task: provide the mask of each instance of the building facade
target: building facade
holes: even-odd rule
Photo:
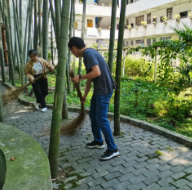
[[[177,39],[178,37],[174,32],[173,28],[183,28],[183,24],[188,25],[192,30],[192,16],[190,16],[190,12],[192,12],[192,0],[131,0],[127,0],[126,15],[125,23],[124,40],[124,46],[143,46],[150,45],[156,39],[171,39],[169,38]],[[109,41],[110,34],[111,14],[111,8],[112,0],[87,0],[86,21],[85,42],[89,45],[96,43],[104,44]],[[82,1],[76,0],[76,35],[80,36],[82,12],[83,8]],[[115,37],[116,41],[118,37],[118,26],[119,22],[121,5],[121,1],[119,1],[117,5],[116,26],[116,30]]]

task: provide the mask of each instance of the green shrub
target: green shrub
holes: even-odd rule
[[[125,75],[127,76],[136,77],[134,76],[143,77],[151,77],[149,78],[153,79],[154,73],[154,62],[152,62],[143,58],[140,58],[136,56],[127,56],[125,60]]]

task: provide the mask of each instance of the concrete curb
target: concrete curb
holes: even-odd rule
[[[190,138],[188,137],[175,132],[168,130],[167,129],[157,125],[140,120],[135,119],[127,116],[121,115],[120,117],[120,121],[123,122],[128,123],[135,126],[139,127],[145,130],[150,131],[168,138],[174,141],[182,144],[188,147],[192,148],[192,138]],[[26,105],[32,105],[33,102],[30,102],[24,99],[21,94],[18,99],[20,102]],[[80,112],[80,108],[68,107],[68,110],[71,112]],[[108,115],[108,117],[113,119],[114,118],[114,114],[109,112]],[[13,88],[15,88],[14,87],[7,83],[3,83],[6,87]],[[49,109],[53,109],[53,105],[49,104],[47,104],[47,106]],[[89,110],[87,109],[84,110],[86,111],[84,112],[89,113]]]

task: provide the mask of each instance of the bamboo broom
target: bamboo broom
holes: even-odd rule
[[[81,109],[79,115],[77,117],[70,121],[61,123],[61,127],[60,132],[62,135],[73,135],[77,132],[79,127],[83,122],[85,118],[86,115],[85,114],[84,105],[81,104]],[[83,99],[82,94],[79,87],[79,84],[74,84],[75,87],[77,91],[78,95],[78,96],[80,99],[81,102]],[[41,136],[45,136],[49,134],[50,132],[50,127],[48,127],[42,132]],[[71,69],[70,73],[70,77],[73,78],[74,78],[74,73]]]
[[[6,92],[5,94],[1,96],[2,98],[2,102],[4,106],[11,102],[11,101],[16,100],[21,93],[30,85],[34,82],[29,82],[29,83],[17,88],[14,88],[7,91]],[[36,81],[41,78],[47,74],[51,72],[50,70],[40,76],[34,79],[34,81]]]
[[[85,105],[81,104],[81,110],[78,116],[72,120],[66,123],[62,123],[61,126],[60,134],[61,133],[63,135],[73,135],[77,132],[78,128],[83,122],[85,118],[86,115],[85,114],[84,106]],[[79,84],[74,84],[75,89],[76,88],[78,95],[78,96],[80,99],[81,102],[83,99],[82,94],[80,89]],[[74,73],[71,69],[70,73],[70,77],[73,78],[74,78]]]

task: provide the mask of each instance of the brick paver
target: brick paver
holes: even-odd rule
[[[96,149],[92,150],[85,147],[86,143],[93,140],[93,138],[90,127],[90,122],[87,115],[85,122],[81,126],[81,128],[75,136],[60,136],[60,143],[59,170],[64,170],[66,178],[65,178],[60,182],[54,183],[54,188],[65,189],[92,189],[96,190],[109,189],[131,189],[129,190],[144,189],[153,190],[192,189],[191,180],[192,182],[192,150],[180,144],[161,136],[125,123],[121,123],[121,130],[124,134],[115,138],[115,141],[120,151],[120,157],[104,162],[99,161],[99,157],[104,153],[105,149]],[[6,122],[16,126],[36,139],[36,140],[48,155],[49,143],[49,133],[45,136],[41,135],[42,131],[51,124],[52,110],[49,110],[45,113],[35,110],[29,106],[25,106],[15,101],[13,104],[9,105],[4,109]],[[0,83],[0,92],[3,93],[6,89]],[[69,112],[70,117],[74,117],[78,114]],[[113,130],[114,122],[110,120],[110,124]],[[155,151],[161,151],[162,155],[157,155]]]

